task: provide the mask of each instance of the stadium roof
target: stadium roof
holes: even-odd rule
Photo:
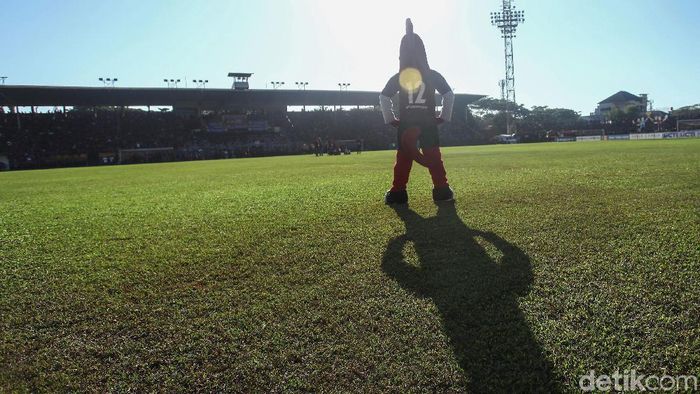
[[[9,85],[0,87],[0,106],[169,106],[181,108],[196,108],[212,110],[225,108],[250,106],[254,107],[293,106],[331,106],[335,105],[360,106],[378,105],[378,99],[380,92],[366,91],[306,90],[281,90],[259,89],[249,90],[186,88],[131,88],[48,86]],[[455,107],[467,105],[485,96],[472,94],[455,94]],[[441,103],[441,97],[437,96],[437,103]]]
[[[600,102],[598,104],[617,103],[622,103],[632,101],[640,101],[643,99],[636,95],[630,93],[626,91],[620,91],[616,93]]]

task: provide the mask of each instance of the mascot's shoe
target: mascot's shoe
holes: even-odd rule
[[[454,194],[452,189],[448,186],[438,188],[434,188],[432,192],[433,200],[436,202],[445,202],[454,201]]]
[[[401,191],[387,191],[385,195],[384,200],[385,204],[389,205],[394,204],[404,204],[408,203],[408,199],[407,190]]]

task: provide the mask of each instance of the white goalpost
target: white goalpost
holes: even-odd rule
[[[676,131],[681,131],[681,126],[688,126],[692,129],[700,129],[700,119],[686,119],[682,120],[677,120],[677,126]]]

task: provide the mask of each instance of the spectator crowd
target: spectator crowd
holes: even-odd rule
[[[63,112],[57,109],[49,112],[0,112],[0,156],[8,157],[11,169],[25,169],[178,160],[192,160],[317,153],[339,154],[361,149],[372,150],[393,148],[396,141],[396,132],[392,127],[384,125],[380,113],[374,109],[328,110],[265,113],[260,111],[243,113],[243,127],[238,124],[234,130],[222,126],[224,116],[239,116],[212,112],[201,115],[119,108],[77,108]],[[455,145],[470,142],[465,138],[464,123],[455,122],[442,128],[443,145]],[[354,141],[358,143],[340,144],[335,141]]]

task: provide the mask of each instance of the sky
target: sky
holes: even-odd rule
[[[350,90],[381,90],[389,77],[398,71],[398,50],[406,16],[412,19],[415,30],[424,40],[431,68],[441,72],[456,92],[500,96],[498,81],[504,77],[503,41],[498,30],[490,24],[489,12],[499,9],[499,0],[247,0],[209,0],[195,1],[163,0],[0,0],[0,76],[7,76],[7,85],[48,85],[101,86],[98,77],[118,77],[117,87],[164,87],[163,78],[178,78],[191,84],[191,79],[209,79],[208,88],[230,88],[229,72],[252,72],[251,89],[271,88],[271,81],[285,81],[285,88],[295,89],[295,81],[309,81],[308,89],[337,89],[340,82],[350,83]],[[600,101],[621,89],[635,94],[647,93],[657,109],[700,103],[700,53],[696,48],[700,33],[700,0],[517,0],[515,6],[525,11],[525,23],[519,26],[514,43],[516,100],[528,107],[535,105],[570,108],[588,115]]]

